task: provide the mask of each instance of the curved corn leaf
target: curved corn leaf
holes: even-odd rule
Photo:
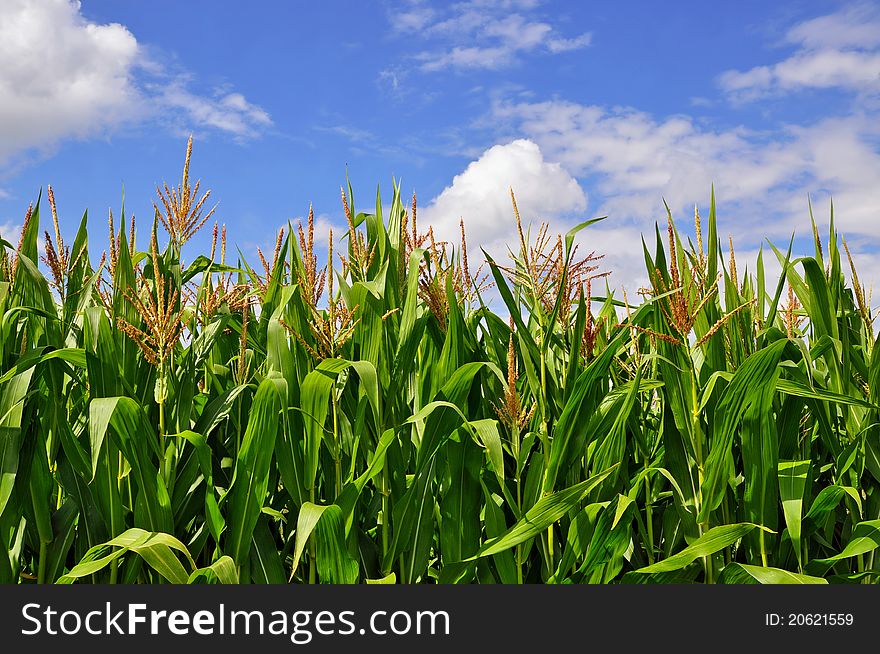
[[[195,570],[189,576],[187,580],[188,584],[204,583],[239,584],[239,579],[238,572],[234,562],[231,557],[224,555],[209,566]]]
[[[641,573],[672,572],[686,567],[699,558],[706,557],[738,542],[747,534],[756,528],[764,529],[757,525],[749,523],[740,523],[736,524],[718,526],[710,529],[698,539],[683,550],[668,558],[651,565],[639,569],[634,572]]]
[[[826,579],[792,572],[777,568],[758,566],[733,562],[724,567],[720,579],[721,583],[732,584],[751,584],[755,583],[762,584],[806,584],[811,585],[828,583]]]
[[[137,554],[165,579],[173,583],[188,584],[189,576],[174,551],[181,552],[192,569],[196,567],[185,545],[167,533],[149,532],[135,527],[107,542],[91,548],[76,566],[58,580],[58,584],[70,584],[75,580],[95,573],[131,551]]]

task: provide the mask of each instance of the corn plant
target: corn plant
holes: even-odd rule
[[[193,253],[191,240],[213,217],[208,195],[190,182],[191,140],[179,186],[158,188],[154,219],[141,245],[132,218],[109,215],[109,240],[103,248],[90,241],[84,213],[71,246],[63,242],[52,188],[28,209],[19,242],[0,241],[0,541],[0,583],[871,583],[880,572],[874,556],[880,541],[880,362],[870,301],[832,220],[824,241],[812,221],[815,254],[798,258],[771,245],[758,256],[754,273],[739,272],[733,246],[719,239],[713,194],[706,225],[696,212],[692,238],[680,231],[671,213],[643,249],[650,284],[636,295],[612,293],[601,253],[579,253],[575,238],[589,242],[589,220],[562,236],[523,224],[511,190],[511,219],[519,241],[508,253],[485,253],[485,268],[472,271],[463,223],[460,243],[443,242],[418,225],[416,196],[406,203],[394,183],[390,205],[359,209],[350,185],[340,191],[347,229],[329,239],[327,256],[316,247],[314,218],[279,229],[273,253],[258,252],[257,266],[229,253],[225,227],[213,224],[210,253]],[[765,275],[764,256],[776,257],[783,271],[775,281]],[[49,212],[52,233],[39,225]]]

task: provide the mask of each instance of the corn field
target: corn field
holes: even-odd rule
[[[579,253],[574,236],[588,244],[591,220],[558,237],[545,224],[532,230],[521,219],[511,190],[511,225],[519,245],[509,253],[488,253],[481,269],[468,262],[464,224],[460,243],[441,242],[417,223],[417,201],[403,198],[396,184],[389,204],[357,210],[350,184],[340,195],[349,228],[318,249],[313,219],[280,230],[274,250],[249,264],[214,222],[211,198],[189,179],[191,139],[180,185],[157,189],[154,220],[143,244],[127,215],[110,216],[108,243],[91,241],[84,214],[72,245],[64,244],[51,188],[28,211],[18,244],[4,240],[0,276],[0,495],[1,583],[872,583],[880,573],[880,363],[870,303],[832,218],[829,234],[821,237],[813,221],[814,255],[797,258],[783,248],[762,250],[753,274],[739,274],[733,248],[719,239],[713,194],[707,218],[696,215],[690,239],[669,216],[643,246],[649,288],[620,295],[611,291],[600,253]],[[210,253],[193,253],[192,236],[214,225]],[[763,256],[774,257],[783,271],[777,280],[765,276]]]

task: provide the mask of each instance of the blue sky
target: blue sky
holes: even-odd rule
[[[823,223],[833,194],[837,219],[869,280],[880,280],[880,265],[874,255],[880,227],[880,2],[572,2],[529,0],[434,2],[413,0],[243,3],[210,1],[4,0],[0,6],[0,233],[13,235],[27,205],[46,184],[53,184],[66,228],[72,232],[83,210],[89,208],[94,242],[104,233],[108,207],[118,212],[124,183],[128,211],[149,222],[157,183],[178,181],[186,136],[196,135],[192,172],[220,203],[216,215],[247,256],[271,243],[277,227],[305,214],[312,201],[322,229],[340,222],[339,187],[349,170],[359,207],[371,205],[378,183],[389,196],[391,175],[402,179],[404,193],[418,192],[421,221],[432,221],[440,233],[453,235],[460,216],[467,222],[470,245],[503,254],[512,226],[507,187],[513,186],[525,219],[549,221],[560,230],[591,216],[608,214],[609,219],[584,234],[585,247],[606,253],[614,284],[638,285],[642,258],[638,235],[651,231],[667,199],[679,221],[689,222],[695,202],[706,212],[710,183],[717,185],[721,235],[733,235],[740,257],[751,257],[765,237],[783,245],[791,233],[808,234],[807,193]]]

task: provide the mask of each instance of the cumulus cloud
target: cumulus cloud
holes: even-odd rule
[[[469,249],[478,254],[481,246],[496,258],[506,257],[507,247],[514,244],[516,231],[509,189],[514,189],[520,214],[524,223],[546,220],[562,226],[575,217],[580,218],[587,206],[587,196],[576,180],[557,163],[547,162],[537,144],[529,140],[520,139],[491,147],[452,180],[451,185],[447,187],[424,208],[419,211],[419,223],[424,226],[431,224],[439,238],[454,243],[459,243],[459,220],[463,219],[466,227]]]
[[[555,54],[581,49],[590,45],[592,36],[589,32],[568,36],[560,34],[553,25],[536,17],[535,11],[540,3],[535,0],[489,2],[478,0],[436,5],[426,3],[421,0],[410,0],[390,15],[392,26],[399,33],[409,35],[417,33],[420,39],[436,45],[416,53],[414,57],[422,71],[437,71],[447,69],[497,69],[517,63],[520,54],[539,52]]]
[[[418,212],[420,231],[432,225],[437,237],[456,246],[460,243],[460,220],[464,220],[471,262],[484,262],[483,249],[500,263],[509,263],[509,251],[518,252],[519,244],[509,191],[513,187],[522,221],[533,243],[540,223],[548,223],[551,237],[564,234],[576,224],[594,216],[586,214],[589,199],[578,181],[560,164],[547,161],[537,143],[526,139],[519,139],[490,147],[453,179],[450,185]],[[582,256],[590,252],[609,254],[600,261],[602,271],[611,271],[610,285],[613,290],[624,286],[633,293],[646,282],[639,230],[632,226],[615,225],[600,229],[593,225],[577,233],[575,241]],[[594,285],[595,295],[604,294],[605,280]],[[485,296],[490,303],[499,300],[491,289]]]
[[[4,0],[0,9],[0,162],[24,148],[49,145],[66,136],[86,136],[109,128],[130,115],[137,103],[138,91],[132,79],[132,70],[138,58],[138,43],[130,31],[120,24],[99,25],[87,22],[79,12],[79,5],[65,0]]]
[[[8,163],[14,156],[32,148],[48,148],[67,138],[80,138],[107,134],[122,123],[147,121],[170,115],[186,122],[189,128],[211,128],[242,137],[252,136],[271,122],[267,113],[235,92],[206,96],[191,91],[189,75],[166,73],[161,64],[149,58],[133,33],[119,23],[97,24],[84,18],[79,1],[69,0],[4,0],[0,5],[0,164]]]
[[[576,224],[594,215],[587,214],[588,198],[578,181],[559,163],[548,162],[537,143],[526,139],[519,139],[489,148],[460,174],[418,214],[420,226],[432,225],[440,238],[456,245],[459,241],[459,219],[465,221],[471,261],[483,261],[481,247],[499,262],[508,261],[508,250],[518,251],[519,245],[508,187],[514,189],[524,228],[530,229],[533,240],[540,223],[548,222],[551,235],[563,235]],[[638,226],[612,221],[592,225],[577,234],[575,241],[582,255],[592,252],[605,256],[600,262],[601,271],[612,272],[607,282],[618,299],[623,286],[634,299],[638,289],[647,284],[641,243],[642,233]],[[606,281],[602,280],[593,288],[596,295],[604,294]]]
[[[875,5],[858,4],[846,7],[834,13],[802,22],[793,27],[786,33],[783,43],[797,46],[795,52],[788,58],[773,64],[758,66],[746,71],[729,70],[719,75],[719,85],[736,102],[751,101],[772,93],[779,93],[810,88],[817,89],[840,88],[863,95],[880,93],[880,12]]]

